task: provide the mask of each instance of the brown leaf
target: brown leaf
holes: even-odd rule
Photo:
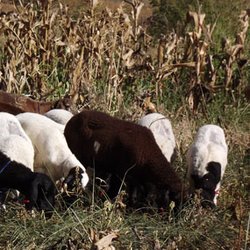
[[[118,237],[117,233],[113,232],[105,236],[95,243],[96,249],[99,250],[104,250],[115,249],[111,244],[113,239],[114,239]]]
[[[143,102],[143,108],[151,113],[153,112],[157,112],[155,105],[151,102],[151,98],[150,97],[146,97]]]

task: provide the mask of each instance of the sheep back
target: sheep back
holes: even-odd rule
[[[21,163],[29,168],[33,171],[34,155],[34,149],[31,141],[23,129],[17,118],[13,115],[5,112],[0,112],[0,151],[8,156],[12,160]]]
[[[47,117],[60,124],[61,124],[65,125],[68,121],[73,115],[71,112],[63,109],[53,109],[49,111],[44,114]]]
[[[146,127],[150,129],[152,132],[156,141],[162,152],[165,156],[169,162],[173,162],[175,156],[175,152],[176,148],[175,138],[170,120],[165,117],[164,115],[157,113],[151,113],[144,116],[140,119],[138,120],[138,124]]]

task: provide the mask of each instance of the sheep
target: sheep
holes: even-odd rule
[[[66,109],[68,110],[71,109],[72,103],[71,99],[66,95],[66,96],[61,99],[54,101],[38,101],[28,97],[24,95],[20,95],[8,93],[4,91],[0,90],[0,111],[3,112],[7,112],[16,115],[23,112],[33,112],[43,114],[48,111],[55,108]]]
[[[140,119],[139,119],[137,123],[150,129],[152,132],[156,141],[162,152],[166,158],[169,162],[173,163],[176,153],[176,145],[175,138],[172,127],[171,122],[164,115],[157,113],[151,113],[144,116]]]
[[[44,210],[47,214],[52,211],[54,204],[54,200],[56,189],[53,183],[47,175],[33,172],[34,150],[31,142],[27,135],[26,135],[19,122],[14,115],[3,112],[0,112],[0,188],[3,193],[1,195],[1,202],[3,202],[5,191],[9,189],[15,189],[25,195],[28,202],[25,207],[30,211],[34,206],[40,210]]]
[[[61,109],[53,109],[49,111],[44,114],[46,116],[56,122],[60,124],[65,125],[68,121],[73,115],[70,111],[65,110]]]
[[[0,142],[1,150],[3,153],[8,155],[11,159],[12,160],[17,161],[25,166],[26,166],[33,171],[34,155],[34,150],[31,141],[27,135],[22,128],[21,124],[19,122],[14,115],[4,112],[0,112],[0,134],[1,138]],[[20,143],[24,142],[25,148],[24,146],[22,150],[15,150],[17,151],[11,149],[11,147],[15,145],[4,146],[9,141],[8,139],[11,137],[15,137],[13,136],[18,136],[14,138],[16,138],[17,142],[20,141]],[[12,140],[10,140],[10,143],[12,143]],[[25,157],[22,157],[24,153]],[[7,141],[5,143],[5,138]]]
[[[222,128],[216,125],[205,125],[200,127],[196,135],[193,143],[190,147],[187,152],[187,158],[188,170],[187,175],[189,179],[190,183],[190,189],[192,194],[195,189],[202,189],[201,195],[203,200],[202,201],[202,206],[208,206],[215,207],[217,204],[217,200],[220,189],[221,183],[226,167],[227,163],[228,147],[226,143],[224,132]]]
[[[82,187],[83,189],[87,184],[89,179],[84,167],[70,150],[68,146],[63,133],[64,129],[64,125],[55,122],[49,118],[43,115],[32,113],[27,112],[25,113],[21,113],[16,116],[25,131],[31,140],[35,149],[35,154],[34,167],[35,171],[47,174],[55,182],[65,177],[64,183],[68,185],[69,190],[73,188],[76,179],[80,179]]]
[[[96,175],[102,179],[111,174],[108,192],[107,193],[111,200],[115,198],[119,192],[123,178],[125,178],[129,200],[133,205],[132,198],[135,191],[142,191],[142,199],[147,197],[150,192],[154,189],[156,190],[156,200],[158,207],[166,207],[168,199],[175,201],[178,207],[181,201],[182,182],[170,164],[164,156],[156,143],[152,133],[149,129],[129,121],[124,121],[110,116],[102,112],[88,110],[90,111],[83,111],[73,116],[68,122],[65,127],[64,134],[70,149],[84,165],[95,169]]]

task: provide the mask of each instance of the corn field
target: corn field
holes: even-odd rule
[[[61,96],[67,93],[71,96],[75,103],[81,103],[84,107],[96,94],[101,87],[104,104],[109,111],[118,110],[124,100],[123,90],[135,84],[140,78],[141,82],[150,78],[151,90],[157,97],[164,95],[169,83],[179,86],[184,86],[184,94],[190,109],[195,112],[206,103],[207,99],[218,91],[223,90],[231,93],[235,91],[241,93],[248,82],[242,76],[247,64],[247,42],[246,38],[249,26],[249,11],[244,10],[240,13],[238,31],[233,41],[227,38],[223,38],[219,52],[215,53],[213,49],[213,32],[217,24],[206,24],[205,16],[201,8],[196,12],[187,12],[186,33],[179,37],[175,32],[162,35],[161,39],[156,42],[147,33],[146,28],[141,26],[138,21],[143,5],[142,1],[134,0],[126,0],[118,9],[113,11],[98,7],[98,1],[90,1],[85,11],[80,12],[75,18],[70,15],[67,7],[61,4],[55,5],[52,0],[44,1],[32,1],[32,3],[25,4],[20,0],[16,6],[16,12],[1,13],[0,22],[1,46],[0,69],[1,89],[15,93],[26,93],[40,100]]]

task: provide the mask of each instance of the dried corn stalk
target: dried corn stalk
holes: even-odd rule
[[[225,86],[226,90],[227,90],[231,89],[232,83],[232,77],[234,70],[234,66],[237,62],[237,59],[239,59],[242,51],[244,48],[245,41],[247,32],[249,27],[249,16],[247,12],[248,11],[242,11],[239,17],[239,31],[236,37],[234,45],[231,45],[231,43],[229,39],[225,39],[225,40],[223,44],[223,48],[226,55],[225,58],[224,66],[225,70]]]
[[[180,37],[174,32],[162,36],[158,45],[153,46],[152,39],[139,23],[139,17],[143,8],[143,3],[138,0],[125,0],[117,10],[111,11],[107,9],[101,11],[97,6],[101,1],[91,0],[87,9],[74,18],[69,14],[68,7],[61,4],[57,5],[54,1],[32,1],[26,5],[20,0],[15,12],[0,14],[1,54],[2,54],[0,68],[1,88],[13,93],[28,93],[37,98],[58,97],[68,92],[75,102],[85,105],[98,106],[101,101],[107,110],[115,112],[124,104],[124,88],[133,88],[138,80],[151,79],[156,97],[163,95],[167,88],[166,84],[185,85],[186,95],[191,110],[197,111],[201,103],[204,110],[207,96],[217,90],[218,82],[222,82],[221,71],[225,73],[225,87],[228,89],[232,88],[232,77],[236,63],[241,57],[245,43],[249,19],[247,12],[242,12],[240,19],[240,29],[233,46],[226,38],[224,44],[222,57],[211,54],[212,35],[215,25],[205,25],[205,15],[201,11],[188,13],[188,21],[193,24],[184,37]],[[215,58],[221,60],[218,64],[214,63]],[[158,53],[153,53],[158,49]]]

